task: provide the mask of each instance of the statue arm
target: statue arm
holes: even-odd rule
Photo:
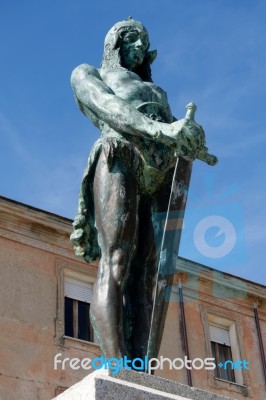
[[[127,102],[115,94],[105,83],[102,79],[97,69],[86,64],[82,64],[73,71],[71,78],[71,84],[75,94],[77,101],[85,115],[97,126],[100,126],[95,121],[95,117],[106,123],[115,130],[122,133],[124,132],[132,135],[150,138],[156,138],[168,145],[173,145],[176,139],[170,137],[172,131],[171,124],[161,123],[150,119],[141,113]],[[165,133],[164,136],[161,132]],[[92,118],[94,115],[94,121]]]

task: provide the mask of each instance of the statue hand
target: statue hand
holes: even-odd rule
[[[205,145],[205,134],[202,126],[197,124],[194,119],[194,115],[197,108],[195,104],[191,102],[186,107],[187,110],[185,118],[175,122],[171,124],[164,124],[163,135],[161,132],[161,142],[172,147],[175,147],[177,156],[181,156],[188,159],[193,160],[198,159],[203,161],[210,165],[216,165],[218,161],[217,157],[209,153],[208,154],[208,149]]]
[[[168,125],[169,129],[163,130],[164,135],[166,136],[168,141],[172,143],[172,146],[176,147],[178,154],[187,156],[190,158],[194,159],[197,152],[201,151],[204,147],[205,143],[205,135],[203,130],[201,126],[197,124],[193,121],[185,118]]]

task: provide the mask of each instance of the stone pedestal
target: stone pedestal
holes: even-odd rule
[[[67,390],[63,393],[52,400],[142,400],[164,400],[168,399],[183,400],[234,400],[230,398],[222,396],[203,390],[187,386],[174,381],[169,380],[134,371],[121,370],[117,375],[112,375],[112,371],[101,369],[90,374],[81,381]]]

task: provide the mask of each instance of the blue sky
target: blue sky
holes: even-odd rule
[[[85,62],[96,66],[100,64],[105,34],[114,23],[130,15],[144,23],[150,33],[151,49],[158,49],[158,56],[153,66],[153,81],[167,91],[173,113],[179,118],[184,117],[186,104],[192,100],[199,106],[195,118],[205,129],[209,149],[219,157],[219,163],[214,169],[198,161],[194,163],[181,255],[254,281],[266,284],[266,232],[265,147],[266,29],[265,23],[266,5],[265,0],[167,0],[161,1],[141,0],[130,1],[48,0],[44,1],[34,0],[2,2],[0,9],[1,62],[0,67],[1,90],[0,95],[0,131],[1,195],[71,218],[75,215],[79,188],[83,170],[90,150],[99,133],[79,111],[74,102],[69,83],[71,71],[79,64]],[[223,215],[236,227],[237,245],[228,257],[217,259],[204,258],[193,249],[192,226],[209,213],[213,215]],[[207,240],[214,246],[221,246],[222,235],[216,237],[215,231],[209,231]]]

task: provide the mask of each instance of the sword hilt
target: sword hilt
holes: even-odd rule
[[[187,119],[191,119],[189,120],[195,121],[194,116],[195,118],[195,113],[197,108],[196,104],[192,102],[191,102],[187,104],[186,109],[187,109],[185,117]]]
[[[216,156],[213,155],[208,153],[208,149],[205,145],[202,149],[195,154],[195,158],[199,159],[199,160],[203,161],[212,166],[216,164],[217,164],[218,160]],[[186,109],[187,110],[186,113],[185,118],[195,122],[195,114],[197,107],[195,103],[191,102],[187,104]]]

